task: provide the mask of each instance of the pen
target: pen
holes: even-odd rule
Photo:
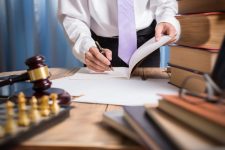
[[[106,56],[103,49],[97,41],[95,41],[96,45],[102,55],[103,54],[106,58]],[[112,65],[109,65],[110,69],[113,71]]]

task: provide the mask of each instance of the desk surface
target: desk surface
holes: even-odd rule
[[[21,144],[20,146],[15,149],[24,149],[22,150],[31,149],[33,150],[38,149],[44,149],[48,150],[55,149],[80,149],[78,150],[87,149],[125,149],[129,150],[136,149],[142,149],[140,147],[130,140],[119,134],[115,131],[106,126],[101,123],[102,118],[102,114],[107,111],[114,110],[118,110],[123,109],[119,106],[94,104],[78,103],[74,102],[72,104],[75,108],[71,112],[69,118],[63,122],[51,128],[50,129],[35,136]],[[58,78],[71,75],[75,73],[78,69],[61,69],[55,68],[51,70],[52,78]],[[15,74],[22,73],[20,72],[9,72],[5,73],[1,73],[0,76]]]

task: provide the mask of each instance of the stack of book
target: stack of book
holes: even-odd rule
[[[171,67],[171,74],[170,83],[180,87],[185,79],[189,76],[193,76],[193,77],[198,79],[189,80],[184,88],[197,92],[203,92],[205,88],[205,83],[201,81],[202,74],[206,73],[211,74],[217,55],[225,33],[225,0],[217,0],[216,2],[213,0],[197,0],[199,1],[191,0],[178,0],[179,11],[179,15],[177,17],[181,25],[181,36],[177,44],[170,47],[170,59],[169,64]]]
[[[224,82],[225,67],[225,37],[211,76],[212,81],[208,82],[208,93],[199,93],[191,94],[191,92],[181,93],[178,95],[161,95],[162,98],[156,106],[151,105],[139,106],[124,106],[122,111],[118,111],[106,112],[103,117],[103,122],[107,124],[143,146],[147,149],[157,149],[169,150],[175,149],[198,150],[225,149],[225,86]]]
[[[186,88],[196,92],[201,96],[196,97],[188,95],[182,94],[182,97],[178,95],[160,95],[162,97],[157,106],[148,105],[142,106],[124,106],[122,111],[118,111],[106,112],[103,116],[103,122],[120,132],[147,149],[160,150],[158,149],[169,150],[181,149],[188,150],[204,150],[225,149],[225,105],[224,93],[221,96],[220,101],[212,103],[203,98],[206,94],[200,93],[204,91],[205,85],[200,81],[196,80],[189,83]],[[212,80],[216,81],[222,92],[225,92],[223,78],[225,68],[220,64],[224,64],[225,44],[225,38],[221,50],[219,50],[225,34],[225,13],[221,12],[225,9],[225,0],[217,0],[216,2],[213,0],[179,0],[178,3],[179,4],[181,13],[197,13],[195,14],[182,15],[178,17],[181,24],[182,32],[180,40],[176,46],[171,47],[171,56],[170,63],[172,74],[170,81],[173,84],[180,86],[187,76],[194,76],[198,78],[202,78],[202,74],[206,73],[211,74],[212,72]],[[200,7],[196,10],[195,4]],[[212,94],[213,92],[209,90],[208,92]]]
[[[103,122],[112,127],[131,139],[135,141],[147,149],[153,149],[160,150],[158,149],[168,150],[181,149],[194,150],[205,149],[203,150],[220,149],[225,149],[225,105],[221,104],[221,105],[209,103],[199,98],[194,97],[190,96],[185,96],[185,99],[180,97],[176,95],[162,95],[162,99],[159,101],[159,105],[157,106],[148,105],[144,106],[125,106],[123,111],[116,111],[106,112],[103,117]]]

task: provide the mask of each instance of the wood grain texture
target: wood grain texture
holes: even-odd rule
[[[130,140],[119,134],[115,131],[101,123],[103,113],[106,111],[115,110],[120,110],[123,108],[120,106],[109,105],[91,104],[73,102],[71,106],[74,106],[70,113],[70,117],[63,122],[53,127],[48,130],[37,135],[31,138],[20,145],[12,149],[21,150],[40,150],[38,149],[45,150],[56,150],[60,149],[69,150],[71,149],[76,150],[76,149],[81,150],[87,150],[91,149],[95,150],[98,149],[103,150],[107,149],[118,150],[120,149],[125,150],[131,150],[142,149],[141,147]],[[73,75],[78,69],[63,69],[56,68],[50,69],[51,75],[52,73],[51,79],[56,79],[61,77]],[[11,75],[11,73],[4,73],[0,75]],[[17,74],[22,72],[16,72]]]

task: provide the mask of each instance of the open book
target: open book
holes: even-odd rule
[[[168,42],[172,38],[169,36],[162,36],[160,40],[156,42],[154,37],[146,42],[146,43],[136,50],[132,56],[129,62],[129,68],[127,67],[118,67],[112,68],[115,70],[113,71],[107,71],[103,73],[98,73],[91,71],[86,68],[83,68],[78,71],[75,75],[70,77],[70,79],[95,79],[112,78],[119,77],[126,78],[130,78],[132,72],[136,65],[153,52]]]

